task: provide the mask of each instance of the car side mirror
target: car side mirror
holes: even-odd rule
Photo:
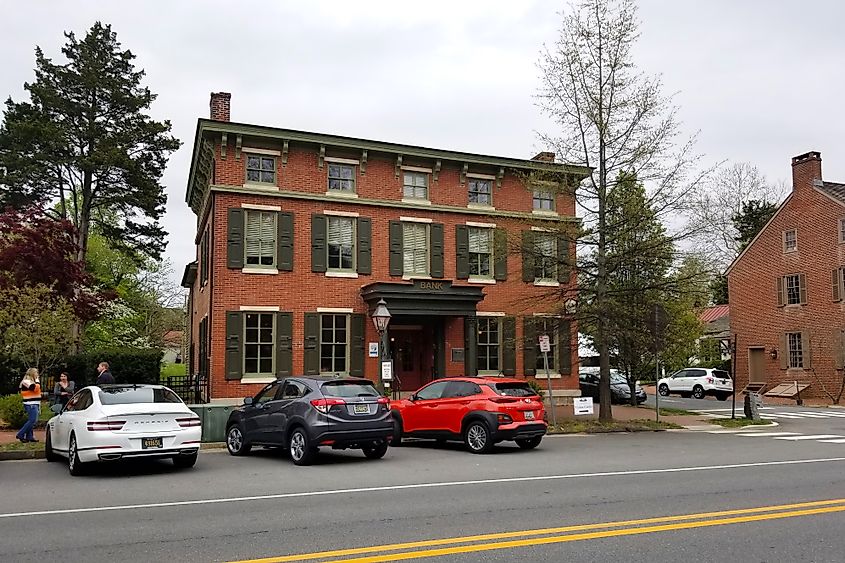
[[[56,414],[60,414],[64,408],[62,404],[58,403],[54,404],[50,407],[51,411]]]
[[[247,397],[243,399],[243,404],[248,406],[253,404],[253,398],[251,397]]]
[[[412,394],[412,395],[408,397],[408,400],[412,402],[414,402],[418,400],[418,398],[416,394]]]

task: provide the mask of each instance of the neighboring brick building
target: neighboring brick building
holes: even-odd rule
[[[190,289],[190,372],[209,375],[212,399],[245,397],[279,375],[327,373],[351,374],[379,380],[379,364],[372,345],[380,340],[369,315],[383,298],[393,315],[389,329],[390,352],[403,391],[410,391],[438,376],[472,374],[535,375],[538,364],[536,334],[554,331],[553,348],[556,396],[578,395],[576,328],[568,319],[552,316],[560,302],[538,299],[557,286],[561,293],[574,290],[575,277],[570,268],[557,267],[560,259],[574,258],[575,251],[557,227],[575,223],[574,189],[589,170],[555,163],[551,152],[527,160],[487,156],[229,122],[230,94],[211,95],[211,118],[198,121],[186,199],[197,216],[197,261],[187,266],[182,284]],[[507,252],[521,246],[537,252]]]
[[[845,185],[822,181],[820,152],[809,152],[792,159],[793,189],[768,223],[728,270],[731,332],[737,337],[736,365],[737,387],[741,390],[749,381],[765,383],[768,390],[780,383],[798,382],[811,385],[802,395],[824,397],[821,385],[837,389],[842,377],[845,318],[843,306],[845,271]]]

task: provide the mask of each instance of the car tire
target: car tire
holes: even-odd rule
[[[388,450],[388,443],[385,441],[376,446],[370,447],[362,448],[364,455],[369,459],[380,459],[384,457]]]
[[[312,447],[307,434],[303,428],[299,427],[292,432],[288,442],[288,449],[292,460],[295,465],[302,466],[310,465],[313,461],[317,453],[317,449]]]
[[[196,464],[198,456],[198,452],[188,455],[182,455],[174,456],[172,459],[174,466],[178,468],[191,468]]]
[[[51,433],[49,427],[47,428],[45,439],[45,458],[47,462],[56,462],[61,460],[60,456],[53,451],[52,446]]]
[[[397,417],[394,417],[393,422],[393,436],[390,445],[394,447],[402,446],[402,433],[403,429],[401,420]]]
[[[692,396],[697,399],[704,399],[705,397],[705,393],[703,387],[699,385],[695,385],[692,392]]]
[[[471,453],[480,454],[485,454],[491,452],[494,444],[487,424],[480,420],[475,420],[468,423],[464,431],[463,437],[467,448]]]
[[[528,450],[536,448],[542,442],[542,436],[537,436],[539,437],[535,437],[515,440],[516,444],[523,450]]]
[[[248,454],[252,446],[246,441],[241,426],[236,424],[229,427],[226,436],[226,443],[227,449],[232,456],[242,456]]]
[[[68,453],[68,465],[69,473],[73,476],[80,476],[85,474],[86,465],[81,462],[78,455],[78,448],[75,434],[71,433],[69,440]]]
[[[658,392],[661,396],[666,397],[670,395],[670,390],[667,384],[664,383],[659,386],[658,391]]]

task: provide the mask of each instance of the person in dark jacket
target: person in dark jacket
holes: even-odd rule
[[[69,380],[68,372],[61,372],[59,380],[55,385],[53,394],[54,400],[54,404],[66,405],[69,400],[75,391],[75,382]]]
[[[96,385],[111,384],[115,383],[115,379],[109,370],[109,366],[108,362],[101,362],[98,366],[97,370],[99,374],[96,381]]]

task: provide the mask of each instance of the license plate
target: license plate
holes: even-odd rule
[[[369,405],[365,404],[356,404],[353,406],[353,410],[354,414],[369,414]]]
[[[533,420],[535,417],[535,415],[533,411],[526,411],[524,414],[526,420]]]
[[[142,449],[146,449],[161,448],[163,447],[163,442],[161,437],[157,437],[153,438],[142,438]]]

